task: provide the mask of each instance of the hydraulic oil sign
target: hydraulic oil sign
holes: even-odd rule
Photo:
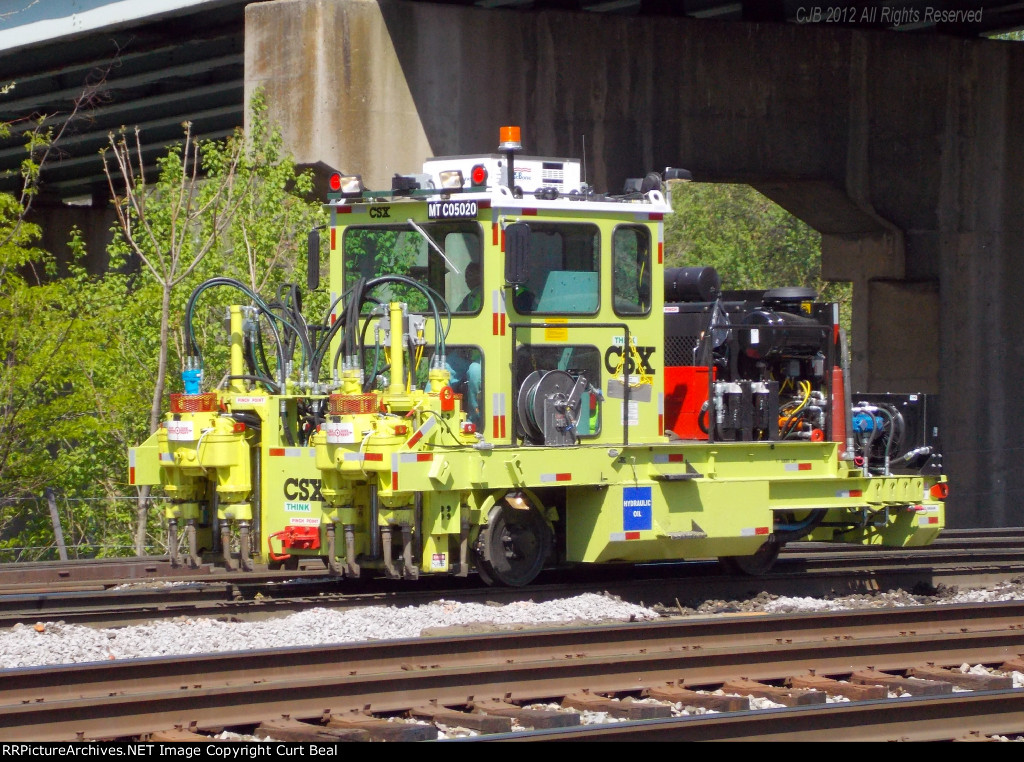
[[[623,487],[623,528],[626,532],[652,529],[653,518],[652,489],[649,485],[645,487]]]

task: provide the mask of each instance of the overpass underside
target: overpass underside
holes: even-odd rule
[[[596,188],[619,188],[623,178],[668,165],[688,167],[697,180],[749,183],[822,232],[824,277],[854,282],[854,377],[857,390],[939,392],[944,463],[953,485],[949,517],[954,527],[1024,525],[1024,469],[1015,461],[1024,451],[1024,351],[1017,308],[1024,303],[1024,281],[1019,276],[1024,246],[1024,89],[1024,46],[1014,43],[844,29],[592,14],[499,12],[389,0],[281,0],[246,8],[245,91],[262,85],[296,159],[360,173],[372,184],[388,184],[392,174],[417,167],[428,155],[495,151],[497,125],[521,124],[528,153],[579,156],[585,135],[588,175]]]

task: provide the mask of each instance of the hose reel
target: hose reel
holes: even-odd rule
[[[580,414],[581,396],[589,384],[584,376],[574,376],[563,370],[537,370],[529,374],[521,385],[517,397],[517,416],[524,439],[531,444],[550,446],[563,446],[576,444],[576,428]]]

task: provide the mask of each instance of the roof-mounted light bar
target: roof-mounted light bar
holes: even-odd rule
[[[339,194],[345,198],[360,197],[364,190],[361,175],[342,175],[339,173],[333,173],[329,179],[329,188],[331,192]]]
[[[462,190],[464,183],[464,178],[460,170],[455,169],[451,170],[443,170],[439,172],[439,177],[441,188],[445,190]]]

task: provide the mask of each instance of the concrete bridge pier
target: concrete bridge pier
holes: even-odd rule
[[[387,185],[393,173],[416,167],[426,156],[494,151],[497,125],[520,124],[530,153],[579,156],[581,135],[587,138],[588,177],[597,188],[620,188],[623,178],[654,167],[686,166],[698,180],[750,183],[823,233],[824,275],[854,281],[854,378],[861,391],[939,391],[945,469],[953,483],[949,519],[952,526],[1024,526],[1024,393],[1024,341],[1020,339],[1024,293],[1024,89],[1024,46],[1014,43],[843,28],[553,12],[517,13],[391,0],[277,0],[246,7],[245,91],[263,86],[288,148],[301,163],[323,162],[344,171],[361,172],[368,185]]]

